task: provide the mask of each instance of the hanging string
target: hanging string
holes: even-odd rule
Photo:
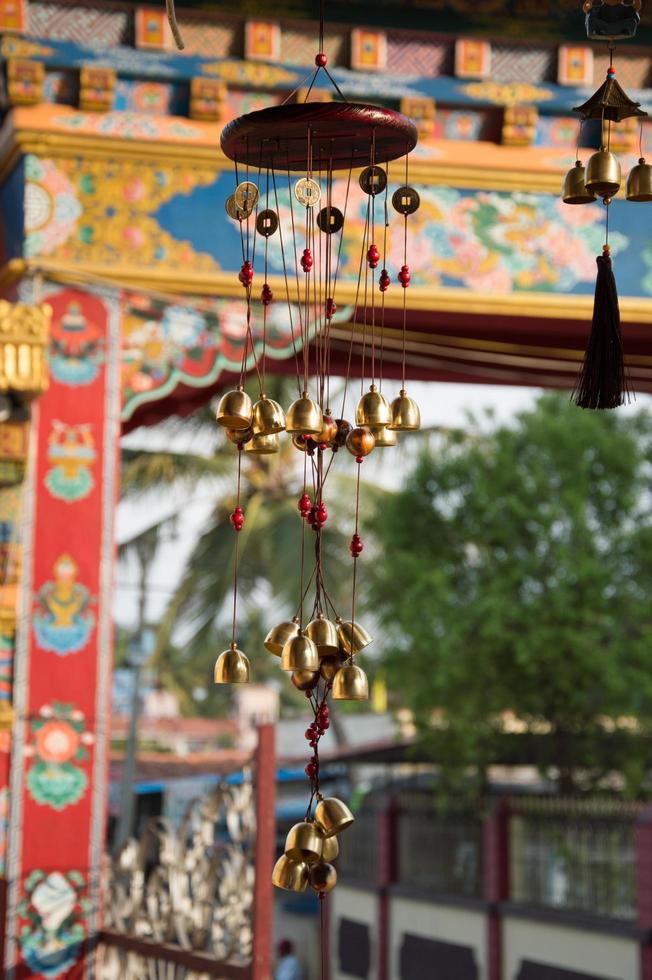
[[[402,340],[402,389],[406,388],[406,344],[407,322],[407,289],[403,287],[403,307]],[[408,215],[404,214],[403,264],[407,266]],[[405,167],[405,187],[409,186],[409,152],[406,146]]]
[[[235,532],[234,563],[233,607],[232,630],[232,644],[235,644],[237,617],[238,572],[239,566],[239,541],[240,535],[236,527]],[[236,498],[236,511],[240,506],[241,480],[241,464],[242,460],[243,444],[239,442],[238,447],[237,485]]]
[[[272,167],[272,181],[274,193],[276,213],[279,221],[278,227],[283,271],[288,312],[297,380],[298,392],[301,395],[300,375],[299,358],[296,341],[292,307],[290,296],[289,282],[283,238],[282,224],[279,207],[279,202],[275,176],[275,171]],[[299,310],[299,320],[301,315]],[[302,333],[300,325],[300,332]]]

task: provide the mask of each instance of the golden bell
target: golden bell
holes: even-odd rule
[[[332,695],[334,700],[368,700],[369,696],[369,689],[367,676],[363,670],[356,665],[346,664],[339,671],[334,678],[333,683]]]
[[[322,862],[331,863],[338,858],[340,849],[337,837],[333,836],[325,839],[323,844],[322,857]]]
[[[585,184],[585,169],[581,161],[577,160],[574,166],[569,170],[564,179],[562,191],[563,202],[567,204],[576,205],[594,202],[596,199],[595,194],[587,190]]]
[[[354,655],[358,653],[372,642],[373,638],[359,623],[343,622],[339,622],[337,630],[339,641],[341,646],[348,655]]]
[[[261,393],[260,399],[254,404],[252,414],[252,428],[254,435],[267,435],[281,433],[285,428],[285,418],[283,410],[279,403]]]
[[[417,404],[412,398],[408,396],[405,389],[401,389],[398,397],[394,399],[391,405],[391,419],[387,426],[390,430],[405,431],[414,431],[419,429],[421,425],[420,412]]]
[[[241,386],[225,393],[220,400],[215,418],[219,424],[228,429],[246,429],[251,425],[253,408],[251,399]]]
[[[250,666],[249,661],[245,654],[237,648],[236,644],[232,642],[229,649],[222,652],[217,659],[214,670],[214,684],[248,683],[250,678]]]
[[[319,682],[321,676],[319,671],[295,670],[291,676],[291,680],[294,687],[298,690],[303,692],[313,690]]]
[[[390,407],[384,395],[377,390],[376,386],[372,384],[368,392],[361,397],[356,408],[356,423],[360,426],[383,426],[388,424],[390,420]]]
[[[335,676],[341,668],[342,665],[339,653],[335,656],[324,657],[320,659],[319,671],[322,678],[328,682],[332,682]]]
[[[246,453],[257,455],[265,455],[277,453],[280,449],[278,434],[262,434],[254,435],[250,441],[246,443],[244,448]]]
[[[371,431],[375,439],[375,448],[383,448],[396,446],[398,442],[398,437],[395,430],[390,429],[386,426],[371,426]]]
[[[293,826],[286,837],[285,855],[295,862],[304,862],[308,864],[314,864],[321,860],[323,847],[324,834],[319,826],[315,823],[304,821]]]
[[[286,413],[286,431],[292,435],[318,435],[323,429],[323,419],[321,410],[315,402],[305,394],[300,398],[294,401]]]
[[[264,643],[265,648],[270,652],[280,657],[282,653],[283,648],[288,640],[297,635],[299,628],[299,623],[296,618],[291,621],[281,623],[271,629],[265,638]]]
[[[339,642],[337,628],[331,621],[320,615],[309,623],[305,631],[306,635],[312,640],[317,647],[320,658],[337,655],[339,651]]]
[[[319,670],[319,656],[317,648],[313,641],[300,630],[296,636],[290,638],[283,647],[281,658],[282,669],[288,671],[304,670],[314,672]]]
[[[333,837],[349,827],[354,823],[355,818],[345,803],[336,798],[324,798],[318,803],[315,812],[315,823],[325,838]]]
[[[652,200],[652,165],[648,164],[642,156],[637,165],[633,167],[627,179],[626,192],[627,201],[644,202]]]
[[[272,882],[276,887],[290,891],[300,892],[305,890],[308,880],[308,867],[306,863],[294,860],[284,854],[277,861],[272,874]]]
[[[331,864],[322,861],[314,865],[309,869],[308,876],[309,882],[313,890],[321,894],[325,894],[333,890],[337,882],[337,871]]]
[[[587,190],[603,198],[611,198],[618,192],[621,182],[621,170],[619,161],[613,153],[603,147],[590,157],[586,166],[585,185]]]
[[[237,446],[241,444],[246,445],[253,437],[253,430],[249,427],[246,429],[226,429],[226,435],[230,442]]]

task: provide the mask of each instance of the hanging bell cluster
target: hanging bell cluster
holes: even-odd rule
[[[339,855],[338,835],[354,823],[354,818],[346,804],[335,798],[320,798],[313,816],[293,826],[287,835],[284,853],[278,860],[273,871],[272,881],[276,887],[290,891],[301,892],[309,886],[320,895],[330,892],[337,884],[337,873],[333,863]]]

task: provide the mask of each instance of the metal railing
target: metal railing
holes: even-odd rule
[[[337,863],[338,875],[342,878],[367,884],[371,887],[375,886],[377,876],[378,828],[378,815],[374,809],[356,814],[356,821],[350,831],[341,835],[339,839],[340,851]]]
[[[637,907],[634,827],[640,807],[616,801],[576,801],[552,798],[519,800],[513,804],[510,820],[510,897],[513,902],[628,920],[635,920]]]

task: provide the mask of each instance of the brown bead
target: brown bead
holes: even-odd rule
[[[320,862],[310,868],[308,873],[310,886],[317,892],[324,894],[330,892],[335,886],[337,882],[337,874],[336,870],[330,863]]]
[[[372,451],[375,445],[375,437],[369,428],[360,426],[351,430],[346,440],[346,446],[349,452],[354,456],[366,456]]]
[[[327,444],[332,442],[336,438],[338,431],[338,423],[329,415],[324,413],[323,420],[323,427],[321,432],[313,438],[317,444]]]
[[[338,419],[336,423],[337,427],[337,432],[334,440],[335,446],[341,447],[345,445],[348,436],[352,429],[352,425],[346,420],[342,419]]]

